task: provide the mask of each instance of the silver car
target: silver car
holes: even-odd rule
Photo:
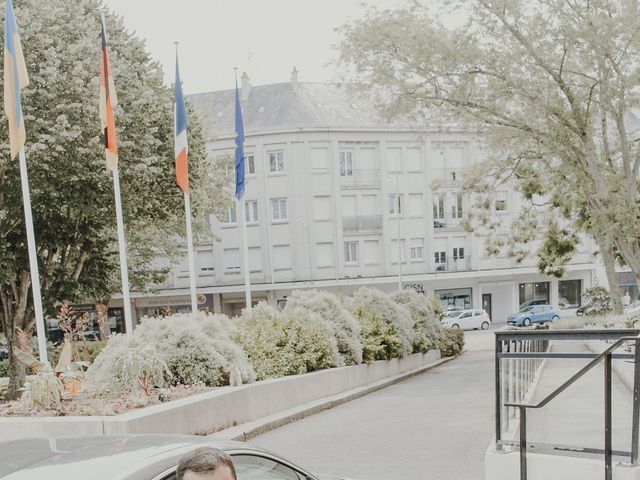
[[[272,453],[243,442],[220,441],[201,436],[185,435],[129,435],[125,436],[102,436],[50,439],[30,439],[0,443],[0,477],[4,480],[33,480],[37,479],[58,480],[175,480],[175,470],[179,459],[187,453],[201,446],[210,446],[222,449],[232,456],[238,480],[320,480],[316,476]]]

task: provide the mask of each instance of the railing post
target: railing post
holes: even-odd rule
[[[611,365],[612,357],[610,352],[604,357],[605,375],[605,392],[604,405],[605,427],[605,437],[604,441],[605,459],[605,480],[612,480],[612,408],[611,371]]]
[[[637,339],[634,343],[634,374],[633,393],[632,416],[632,435],[631,458],[631,465],[638,465],[639,455],[640,405],[640,353],[639,342]]]
[[[526,419],[526,407],[519,407],[519,415],[520,419],[519,426],[520,468],[520,480],[527,480],[527,442]]]
[[[502,340],[495,334],[495,393],[496,397],[495,412],[495,428],[496,448],[497,452],[502,450],[502,446],[497,443],[501,440],[501,430],[502,396],[501,373],[501,360],[498,354],[502,353]]]

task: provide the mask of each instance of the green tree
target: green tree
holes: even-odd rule
[[[61,300],[105,299],[120,289],[112,179],[105,167],[103,144],[99,134],[98,107],[101,3],[97,0],[15,0],[16,13],[31,84],[23,92],[22,101],[27,134],[26,150],[45,315],[53,314],[55,303]],[[116,111],[123,207],[132,287],[138,289],[163,279],[169,268],[154,266],[152,260],[158,256],[176,257],[184,230],[184,211],[182,194],[175,184],[173,142],[173,90],[164,86],[161,67],[146,53],[143,42],[125,30],[121,19],[108,15],[106,19],[112,67],[119,105]],[[10,345],[14,345],[16,328],[33,331],[34,321],[18,163],[9,159],[7,124],[4,120],[0,125],[0,296],[2,326]],[[224,165],[213,165],[206,155],[202,129],[194,113],[190,110],[189,152],[193,215],[199,225],[205,212],[220,213],[229,200],[224,186],[228,173]],[[23,375],[12,354],[10,360],[10,394],[15,394]],[[225,174],[212,176],[212,171],[218,167]]]
[[[610,268],[614,249],[635,274],[640,277],[640,217],[639,190],[640,152],[634,108],[638,107],[638,85],[640,58],[640,17],[637,2],[615,2],[604,0],[532,0],[455,0],[448,2],[413,3],[408,7],[390,11],[370,10],[366,17],[342,27],[341,61],[347,68],[346,77],[377,100],[383,111],[390,115],[409,115],[426,121],[433,119],[462,122],[486,139],[487,157],[468,174],[467,190],[476,195],[478,209],[467,225],[489,232],[488,245],[498,245],[490,232],[500,233],[489,213],[492,194],[497,186],[508,182],[522,192],[525,201],[515,223],[507,226],[511,239],[509,248],[514,256],[520,257],[541,226],[557,223],[571,237],[570,231],[581,231],[592,235]],[[555,271],[570,257],[565,247],[552,249],[553,237],[541,251],[546,269],[551,261]],[[459,27],[445,28],[437,15],[453,10],[467,13],[467,21]],[[547,230],[552,237],[560,231]]]

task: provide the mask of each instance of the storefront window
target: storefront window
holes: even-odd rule
[[[464,309],[469,309],[472,305],[472,288],[463,288],[460,289],[434,290],[434,295],[439,298],[445,310]]]
[[[558,287],[558,301],[560,309],[569,309],[581,307],[582,280],[564,280],[559,282]]]
[[[638,284],[634,275],[633,272],[617,272],[616,275],[618,282],[620,295],[629,294],[631,303],[634,303],[640,299]]]
[[[550,289],[550,282],[536,282],[534,283],[521,283],[519,286],[519,302],[521,307],[528,302],[535,302],[548,304],[550,301],[549,293]]]

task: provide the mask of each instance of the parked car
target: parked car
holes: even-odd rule
[[[275,454],[243,442],[221,441],[202,436],[182,435],[128,435],[124,436],[102,436],[50,439],[39,438],[0,443],[0,477],[4,480],[29,480],[36,479],[61,480],[89,478],[95,480],[176,480],[175,468],[181,457],[199,447],[210,446],[222,449],[232,456],[238,480],[319,480],[317,477]]]
[[[541,324],[552,321],[559,318],[559,311],[555,309],[550,305],[533,305],[524,308],[523,310],[511,314],[507,319],[507,324],[519,326],[528,326],[535,323],[541,323]]]
[[[592,303],[588,303],[583,305],[576,310],[576,314],[577,316],[581,316],[587,314],[591,313],[590,312],[594,307]]]
[[[575,309],[579,307],[581,305],[577,304],[573,304],[569,303],[569,301],[565,299],[559,299],[558,304],[560,309]]]
[[[442,319],[441,323],[444,327],[453,328],[460,328],[464,330],[479,329],[486,330],[489,326],[491,321],[487,313],[483,310],[466,309],[455,313],[455,314]]]
[[[9,356],[9,351],[8,346],[6,343],[2,342],[0,344],[0,360],[4,360],[8,358]]]
[[[548,304],[548,301],[545,299],[536,299],[538,300],[533,300],[527,301],[523,303],[519,306],[519,311],[523,311],[526,308],[531,306]]]

